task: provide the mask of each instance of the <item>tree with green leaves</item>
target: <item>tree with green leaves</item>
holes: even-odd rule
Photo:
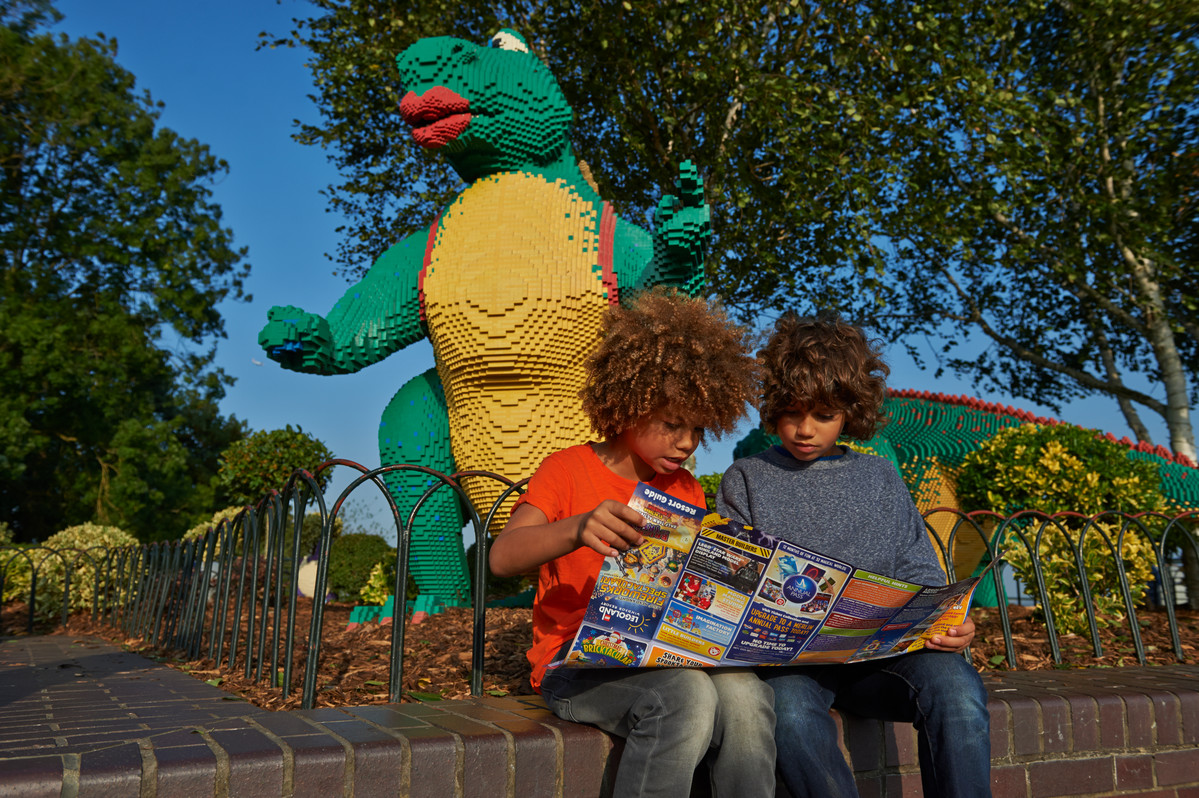
[[[228,168],[203,145],[158,125],[160,106],[135,88],[135,77],[115,63],[116,45],[105,38],[72,40],[39,31],[56,16],[48,3],[5,0],[0,10],[0,234],[0,519],[12,525],[17,540],[45,539],[63,527],[91,521],[123,527],[144,540],[174,537],[211,512],[218,455],[244,433],[240,421],[221,416],[218,405],[230,380],[211,364],[224,323],[216,307],[225,298],[240,298],[248,268],[212,200],[210,187]]]
[[[809,311],[830,307],[916,349],[926,338],[941,339],[938,365],[1049,406],[1094,392],[1117,400],[1136,435],[1150,440],[1139,411],[1163,416],[1175,452],[1196,456],[1189,409],[1198,392],[1195,256],[1198,167],[1194,159],[1197,6],[1177,0],[1033,1],[819,3],[800,0],[745,5],[710,2],[500,2],[423,0],[399,6],[379,0],[314,0],[317,12],[284,37],[264,35],[264,45],[308,47],[321,122],[299,128],[299,140],[329,149],[343,180],[329,189],[332,207],[349,220],[337,257],[346,273],[357,274],[387,245],[428,224],[457,188],[453,172],[415,147],[395,111],[404,89],[394,79],[392,58],[422,36],[452,35],[481,42],[502,25],[519,29],[550,65],[575,113],[574,149],[625,218],[647,215],[685,157],[699,164],[713,217],[709,287],[748,317],[794,307]]]
[[[334,455],[322,441],[288,424],[284,429],[257,431],[233,443],[221,456],[217,481],[220,489],[220,498],[230,504],[255,504],[272,490],[282,490],[294,472],[301,468],[313,473],[323,462],[333,459]],[[331,470],[326,470],[314,476],[322,490],[331,477]]]
[[[944,341],[944,366],[987,385],[1053,406],[1082,395],[1099,394],[1116,399],[1129,426],[1142,441],[1151,437],[1139,413],[1157,413],[1165,422],[1173,451],[1197,458],[1190,408],[1199,398],[1199,290],[1194,251],[1199,202],[1199,7],[1185,2],[1118,0],[1080,3],[1050,2],[939,4],[898,8],[879,45],[895,54],[895,113],[882,140],[903,162],[903,174],[878,223],[889,239],[887,259],[889,305],[876,316],[894,336],[937,336]],[[904,57],[901,46],[914,46],[917,57]],[[982,352],[967,345],[969,338],[981,339]]]

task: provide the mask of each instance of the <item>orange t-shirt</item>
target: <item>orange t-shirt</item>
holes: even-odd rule
[[[582,621],[604,557],[590,548],[584,547],[541,565],[533,615],[533,644],[527,656],[533,667],[531,684],[538,693],[546,669],[564,643],[573,638]],[[626,503],[634,493],[637,483],[618,476],[605,466],[589,445],[583,444],[557,452],[545,459],[530,480],[526,493],[517,501],[516,506],[527,503],[542,511],[550,523],[592,510],[607,498]],[[648,484],[683,501],[700,506],[704,506],[704,494],[701,486],[689,472],[681,470],[669,475],[657,475]]]

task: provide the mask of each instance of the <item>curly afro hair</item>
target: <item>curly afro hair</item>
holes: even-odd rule
[[[697,424],[717,435],[730,431],[756,397],[760,369],[751,354],[747,330],[732,322],[721,307],[670,288],[658,287],[638,294],[627,307],[612,308],[604,317],[602,340],[586,363],[587,382],[581,393],[584,411],[596,432],[604,439],[613,439],[645,416],[666,407],[695,419]]]
[[[802,318],[791,311],[779,319],[764,349],[758,353],[765,370],[761,404],[761,421],[767,432],[774,433],[778,419],[787,408],[821,406],[841,411],[844,416],[843,437],[865,441],[873,437],[888,421],[881,408],[886,396],[886,378],[890,371],[880,354],[881,341],[868,339],[862,330],[834,316]]]

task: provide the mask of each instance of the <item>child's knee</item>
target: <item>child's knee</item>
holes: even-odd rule
[[[691,723],[710,726],[717,710],[719,697],[715,688],[705,672],[692,669],[673,669],[662,671],[654,692],[658,706],[656,711],[663,716],[671,718],[672,722]]]
[[[935,713],[945,718],[952,718],[958,723],[979,726],[989,724],[988,695],[980,677],[971,664],[960,656],[949,654],[930,654],[938,666],[935,678],[927,678],[922,688],[918,701],[925,705],[925,713]]]
[[[970,662],[961,656],[948,654],[937,655],[945,658],[947,664],[945,681],[943,688],[942,692],[959,694],[965,699],[985,706],[988,699],[986,690],[978,673]]]
[[[722,714],[727,718],[772,726],[774,722],[774,694],[771,686],[751,671],[712,671],[712,681],[717,694]]]
[[[948,711],[964,719],[969,719],[973,725],[989,725],[988,695],[985,688],[976,673],[972,672],[969,676],[960,680],[955,684],[942,691],[941,699],[947,706]]]

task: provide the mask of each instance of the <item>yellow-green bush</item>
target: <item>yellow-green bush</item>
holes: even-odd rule
[[[3,593],[0,599],[5,603],[16,600],[24,601],[28,599],[30,584],[30,561],[24,553],[33,547],[29,544],[5,544],[11,547],[0,550],[0,570],[3,574]]]
[[[1026,425],[1001,430],[964,459],[957,483],[957,496],[964,511],[989,510],[1008,516],[1028,509],[1050,514],[1072,511],[1088,518],[1109,510],[1130,513],[1161,510],[1165,505],[1156,463],[1129,458],[1124,448],[1091,430],[1064,425]],[[1036,554],[1041,564],[1057,630],[1065,633],[1086,631],[1087,619],[1072,543],[1079,541],[1088,519],[1066,516],[1047,527]],[[1098,533],[1100,529],[1115,543],[1120,530],[1119,520],[1110,516],[1085,533],[1082,557],[1099,624],[1124,624],[1125,611],[1119,585],[1115,554]],[[1134,602],[1140,602],[1152,577],[1153,549],[1149,540],[1133,526],[1127,532],[1120,551]],[[1001,544],[1026,593],[1038,600],[1030,553],[1012,530]],[[1016,521],[1032,544],[1041,520]]]
[[[308,513],[304,518],[300,535],[300,552],[302,558],[310,555],[319,541],[321,532],[320,513]],[[210,528],[216,529],[222,521],[227,520],[231,523],[237,514],[242,511],[243,507],[237,506],[223,509],[215,513],[210,521],[202,523],[188,530],[183,536],[184,541],[200,539]],[[294,533],[292,525],[288,522],[283,532],[284,538],[284,562],[290,562],[291,554],[291,543]],[[260,556],[265,556],[267,547],[266,528],[269,516],[265,512],[260,515]],[[341,534],[344,526],[343,520],[340,516],[333,520],[332,539],[336,540]],[[220,554],[220,543],[218,538],[216,552]],[[238,531],[238,540],[240,540],[240,528]]]
[[[362,603],[368,605],[383,605],[388,596],[392,595],[394,584],[394,567],[389,569],[381,560],[373,566],[366,583],[359,592]],[[388,576],[388,570],[392,571],[391,579]]]
[[[35,618],[52,619],[62,612],[66,571],[70,569],[71,610],[92,609],[96,599],[95,577],[98,568],[103,569],[106,553],[122,547],[138,545],[139,541],[132,535],[116,527],[88,523],[62,530],[35,547],[29,547],[30,560],[17,553],[7,569],[4,589],[4,600],[28,600],[31,584],[31,560],[38,573]],[[9,551],[0,557],[13,554]]]
[[[240,506],[231,506],[216,512],[209,521],[203,522],[186,531],[182,537],[183,541],[199,540],[211,529],[217,529],[222,521],[228,520],[232,525],[234,517],[244,508]],[[217,552],[219,553],[220,542],[218,537]]]
[[[963,511],[988,510],[1007,515],[1023,510],[1037,510],[1050,514],[1062,511],[1074,511],[1088,516],[1111,510],[1133,513],[1164,508],[1157,463],[1129,458],[1126,449],[1093,431],[1070,425],[1041,425],[1029,424],[1002,430],[964,458],[957,482],[957,496]]]
[[[373,566],[365,585],[361,588],[359,595],[363,604],[370,605],[383,605],[386,601],[388,596],[392,596],[395,583],[395,567],[396,553],[395,549],[391,549],[382,559]],[[418,594],[418,589],[411,573],[409,573],[406,594],[409,601],[415,600]]]
[[[1083,594],[1073,547],[1079,541],[1082,531],[1076,524],[1062,530],[1050,525],[1044,530],[1038,555],[1056,630],[1062,634],[1084,634],[1089,631]],[[1082,537],[1081,554],[1098,626],[1123,626],[1127,624],[1126,610],[1120,586],[1115,554],[1107,541],[1114,547],[1119,542],[1120,524],[1100,521]],[[1153,576],[1151,568],[1154,561],[1152,543],[1133,526],[1127,531],[1119,550],[1134,606],[1141,604]],[[1031,553],[1015,534],[1006,535],[1008,550],[1005,558],[1019,575],[1025,593],[1036,600],[1038,612],[1044,612],[1037,591]],[[1029,547],[1036,546],[1035,534],[1026,532]]]

